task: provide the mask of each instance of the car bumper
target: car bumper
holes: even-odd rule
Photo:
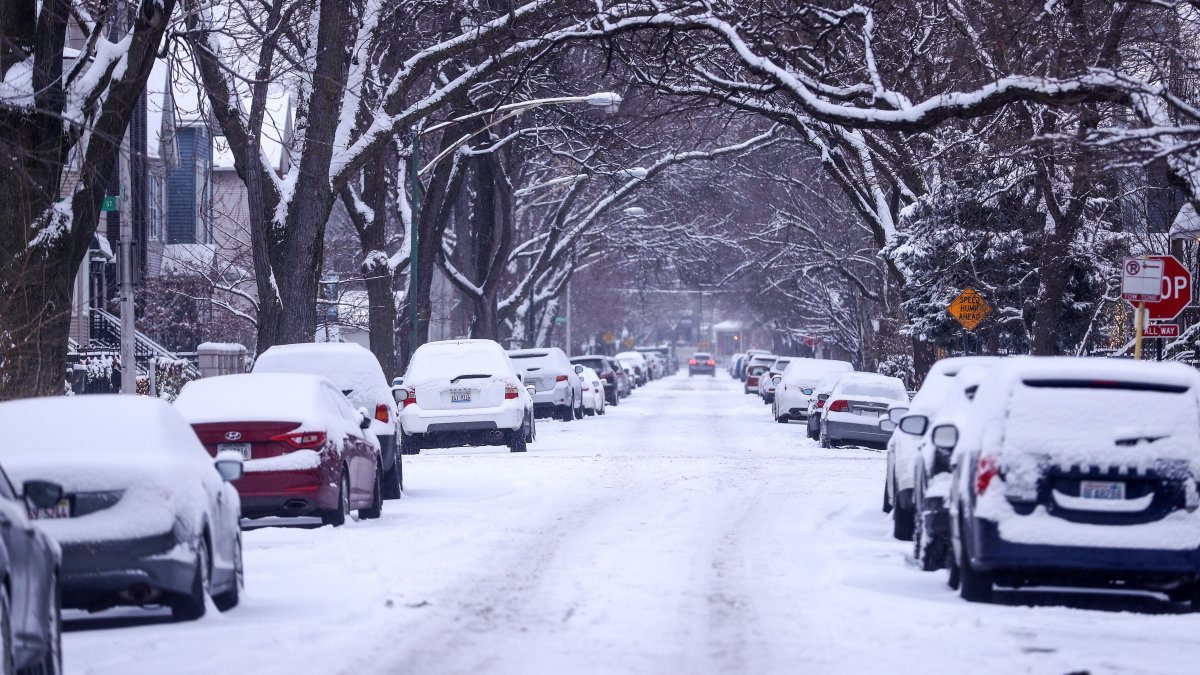
[[[561,383],[552,389],[536,392],[532,397],[534,404],[545,404],[566,406],[570,404],[571,396],[571,391],[569,383]]]
[[[250,519],[271,516],[301,516],[318,514],[322,511],[335,510],[339,505],[339,471],[335,461],[323,461],[321,466],[312,469],[258,472],[247,473],[233,484],[239,493],[242,516]]]
[[[825,432],[828,438],[835,441],[851,441],[884,446],[890,438],[890,432],[884,432],[875,425],[861,424],[835,421],[827,418],[825,422]]]
[[[146,604],[153,601],[131,590],[142,587],[156,594],[164,593],[181,595],[190,593],[195,576],[195,559],[185,555],[186,549],[178,546],[174,532],[134,539],[62,544],[63,555],[60,573],[60,580],[64,608],[95,609],[125,604]]]
[[[689,366],[689,374],[692,375],[700,374],[711,375],[715,375],[716,370],[715,367],[699,366]]]
[[[1167,577],[1200,577],[1200,549],[1167,550],[1069,546],[1046,544],[1020,544],[1007,541],[1000,536],[997,522],[975,517],[969,532],[972,565],[983,570],[996,571],[1004,570],[1021,572],[1029,582],[1070,583],[1073,579],[1090,578],[1137,580]]]
[[[400,415],[402,427],[407,434],[422,434],[485,428],[489,424],[496,429],[519,429],[524,422],[525,412],[521,399],[506,399],[506,403],[496,407],[450,410],[423,410],[417,405],[406,406]]]

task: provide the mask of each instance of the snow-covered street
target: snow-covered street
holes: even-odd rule
[[[90,616],[70,611],[63,651],[67,673],[962,673],[1143,673],[1194,672],[1200,657],[1200,617],[1149,595],[1124,596],[997,591],[998,605],[966,604],[944,584],[944,572],[922,573],[906,562],[910,545],[890,539],[890,520],[881,511],[883,453],[861,449],[820,450],[799,424],[776,425],[758,398],[741,394],[741,385],[720,371],[715,378],[679,375],[649,384],[602,417],[575,422],[539,421],[537,441],[524,456],[499,448],[436,450],[405,458],[406,497],[386,504],[382,519],[333,528],[268,527],[245,532],[246,592],[239,608],[191,623],[169,623],[168,615],[125,609]]]

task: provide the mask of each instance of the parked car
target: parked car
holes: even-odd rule
[[[887,443],[883,509],[893,515],[893,536],[899,540],[912,541],[914,519],[913,496],[917,459],[923,435],[893,431]],[[965,368],[972,366],[988,367],[999,361],[1002,357],[990,356],[969,356],[944,359],[936,362],[925,377],[919,390],[909,403],[896,405],[888,414],[897,424],[906,413],[930,416],[936,412],[956,376]]]
[[[611,358],[617,379],[619,397],[624,398],[632,394],[634,387],[634,374],[632,369],[615,358]]]
[[[312,343],[274,346],[269,348],[258,357],[253,368],[253,373],[275,373],[284,372],[307,373],[325,376],[349,399],[353,407],[365,409],[371,418],[370,430],[379,441],[383,460],[383,494],[385,499],[398,499],[402,496],[403,470],[399,449],[399,420],[390,385],[375,355],[369,350],[355,343]]]
[[[653,355],[660,360],[664,368],[664,375],[668,375],[675,374],[680,367],[672,346],[668,345],[662,345],[654,347],[646,347],[638,348],[639,351],[648,356]]]
[[[689,360],[689,377],[698,374],[704,375],[705,374],[715,377],[716,369],[716,361],[710,352],[695,352]]]
[[[767,363],[753,363],[747,367],[747,376],[743,388],[744,394],[756,394],[758,389],[760,379],[766,376],[769,366]]]
[[[880,429],[879,422],[886,417],[889,406],[909,400],[902,379],[871,373],[847,373],[840,377],[830,393],[822,414],[820,438],[821,447],[829,448],[847,442],[884,448],[891,434]]]
[[[727,366],[727,371],[730,377],[737,379],[740,376],[738,375],[742,361],[746,358],[746,354],[738,352],[732,355]]]
[[[631,366],[634,371],[636,386],[642,386],[649,382],[650,376],[649,365],[644,355],[636,351],[619,352],[615,356],[618,360]]]
[[[621,384],[620,379],[624,376],[620,367],[611,357],[599,355],[589,355],[585,356],[578,356],[569,358],[573,365],[581,365],[592,369],[598,374],[603,382],[605,401],[607,405],[615,406],[619,404],[619,399],[625,394],[621,393]]]
[[[956,441],[951,460],[953,471],[949,508],[953,548],[948,581],[968,601],[989,601],[994,586],[1063,585],[1155,590],[1200,607],[1200,497],[1196,485],[1200,456],[1200,379],[1195,370],[1181,364],[1093,358],[1047,357],[1015,357],[997,364],[979,386],[964,427],[946,426],[946,441]]]
[[[585,414],[581,381],[573,365],[561,349],[552,347],[531,349],[511,350],[507,353],[517,369],[522,372],[525,385],[534,387],[533,400],[535,417],[552,417],[565,421],[582,419]]]
[[[119,605],[166,605],[178,621],[203,617],[208,596],[221,611],[237,606],[243,583],[239,496],[228,481],[241,476],[242,456],[226,453],[213,461],[179,412],[166,402],[148,397],[97,395],[22,400],[0,404],[0,423],[6,441],[0,448],[0,462],[37,508],[30,511],[39,528],[62,548],[57,580],[64,607],[93,611]],[[24,588],[36,592],[33,598],[10,596],[11,609],[45,622],[50,609],[42,595],[51,580],[44,578]],[[20,555],[42,556],[41,574],[52,573],[55,566],[46,560],[37,531],[21,525],[22,547],[36,543]],[[31,641],[43,630],[30,626],[27,635],[13,622],[13,638],[19,643]],[[14,528],[22,522],[13,515]]]
[[[257,373],[204,378],[185,385],[175,403],[211,456],[236,452],[245,462],[243,477],[233,483],[241,498],[244,518],[318,516],[326,525],[341,526],[354,508],[361,519],[379,518],[382,508],[382,459],[378,441],[369,430],[371,420],[364,409],[355,410],[342,392],[327,378],[317,375],[289,373]]]
[[[815,400],[815,388],[825,374],[832,372],[853,372],[853,367],[849,362],[829,359],[793,358],[781,374],[781,381],[776,389],[776,395],[773,405],[773,414],[776,421],[787,422],[793,420],[806,421],[810,404]]]
[[[767,350],[752,349],[747,351],[746,355],[739,367],[737,377],[744,382],[748,376],[748,368],[753,363],[765,363],[771,361],[774,357]]]
[[[574,364],[581,382],[583,405],[586,416],[605,415],[605,407],[606,399],[603,381],[593,369],[579,364]]]
[[[429,342],[418,348],[409,362],[407,371],[393,391],[401,405],[402,445],[408,445],[415,449],[466,446],[507,445],[511,452],[525,452],[528,444],[537,438],[532,394],[533,386],[522,382],[524,376],[499,344],[492,340],[474,339]]]
[[[759,380],[758,394],[765,404],[772,404],[776,393],[776,389],[778,384],[781,379],[782,371],[790,361],[792,357],[778,357],[768,368],[765,377],[761,377]]]
[[[5,473],[0,469],[0,517],[5,525],[0,531],[0,572],[8,583],[0,588],[0,632],[0,640],[7,650],[0,657],[17,672],[55,674],[62,673],[62,629],[60,584],[61,566],[60,546],[42,529],[30,521],[62,511],[63,487],[55,482],[39,480],[25,481],[19,496]],[[35,446],[21,444],[21,440],[14,439],[13,447],[25,449]],[[46,439],[44,431],[29,440]]]
[[[833,388],[844,373],[843,371],[834,371],[825,374],[814,388],[814,395],[809,407],[806,422],[807,426],[806,430],[808,437],[812,440],[820,440],[820,425],[821,413],[828,398]],[[787,423],[787,419],[777,420],[783,423]]]

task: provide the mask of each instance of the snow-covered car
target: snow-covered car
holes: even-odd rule
[[[840,371],[834,371],[824,375],[815,387],[813,399],[808,408],[806,422],[807,426],[806,433],[811,440],[819,440],[821,413],[828,398],[833,388],[844,373]],[[787,424],[786,419],[776,420]]]
[[[523,374],[524,384],[534,388],[533,399],[535,417],[551,417],[564,421],[582,419],[584,412],[582,385],[573,365],[561,349],[555,347],[510,350],[508,354],[513,363]]]
[[[31,520],[61,511],[64,493],[61,485],[50,481],[32,480],[24,483],[19,497],[4,471],[0,471],[0,571],[7,583],[0,587],[0,632],[0,642],[5,648],[0,657],[17,672],[53,674],[62,673],[62,627],[60,591],[61,553],[59,545]]]
[[[634,374],[632,368],[613,357],[611,360],[613,364],[617,379],[619,397],[624,398],[631,395],[635,386],[634,381]]]
[[[746,357],[745,353],[740,352],[731,355],[727,368],[728,375],[733,378],[737,379],[741,363]]]
[[[751,363],[747,368],[746,373],[747,375],[743,387],[743,394],[757,394],[760,380],[764,378],[769,368],[769,363]]]
[[[507,445],[512,452],[525,452],[536,437],[532,386],[522,382],[524,377],[502,347],[494,341],[483,339],[428,342],[419,347],[410,360],[407,371],[393,391],[401,405],[402,444],[414,449],[468,446]]]
[[[793,358],[782,373],[773,404],[773,416],[778,421],[785,422],[793,420],[806,421],[810,404],[815,400],[815,388],[825,374],[832,372],[848,373],[853,371],[853,367],[849,362],[829,359]]]
[[[581,382],[582,395],[584,411],[586,416],[604,415],[606,399],[603,380],[594,370],[581,364],[574,364]]]
[[[820,443],[822,447],[829,448],[848,442],[862,445],[884,447],[891,434],[882,430],[879,425],[881,419],[885,419],[889,406],[909,401],[906,388],[899,378],[870,373],[846,373],[839,378],[829,395],[820,422]]]
[[[624,395],[621,391],[622,387],[620,380],[623,376],[623,372],[619,365],[610,357],[599,355],[588,355],[584,356],[577,356],[569,358],[573,365],[582,365],[592,369],[598,374],[603,382],[605,400],[607,405],[615,406],[619,404],[619,399]]]
[[[1095,358],[1047,357],[1015,357],[995,365],[979,385],[963,428],[945,427],[957,442],[953,455],[950,514],[953,550],[948,581],[969,601],[989,601],[994,586],[1092,586],[1155,590],[1200,607],[1200,493],[1200,375],[1182,364]]]
[[[762,362],[773,359],[769,351],[758,349],[751,349],[746,352],[745,356],[741,361],[735,376],[743,382],[747,379],[747,370],[750,364],[755,361],[755,357],[761,357],[758,362]]]
[[[689,360],[688,364],[689,370],[689,377],[697,374],[715,376],[716,372],[716,362],[711,353],[705,352],[695,352]]]
[[[893,515],[893,536],[899,540],[908,541],[912,540],[914,519],[913,502],[914,478],[916,474],[916,463],[922,441],[923,433],[913,434],[898,429],[893,431],[887,442],[885,480],[883,506],[885,512]],[[903,413],[895,414],[894,422],[899,423],[903,414],[916,414],[929,416],[936,412],[953,380],[963,369],[972,366],[988,367],[1003,358],[995,356],[965,356],[944,359],[935,363],[924,379],[920,388],[909,404],[900,406],[907,409]]]
[[[244,475],[233,483],[241,498],[242,514],[245,518],[319,516],[326,525],[341,526],[353,508],[362,519],[379,518],[383,506],[382,459],[378,441],[369,430],[370,419],[364,409],[354,409],[344,394],[327,378],[317,375],[293,373],[253,373],[204,378],[187,383],[174,403],[211,455],[237,454],[244,460]]]
[[[782,372],[790,361],[792,357],[779,357],[770,366],[767,370],[765,377],[760,377],[758,392],[764,403],[769,405],[773,403],[777,387],[781,380]]]
[[[41,505],[33,513],[40,528],[61,546],[60,587],[63,607],[96,610],[118,605],[167,605],[176,619],[189,620],[204,616],[208,595],[222,612],[237,605],[243,582],[239,497],[229,482],[242,474],[242,456],[227,453],[212,459],[178,411],[162,400],[147,397],[97,395],[23,400],[0,404],[0,424],[6,441],[0,448],[0,465],[29,492],[31,481],[50,481],[61,487],[60,499],[52,506]]]
[[[399,436],[399,418],[390,385],[375,355],[369,350],[355,343],[311,343],[307,344],[278,345],[269,348],[256,359],[252,373],[307,373],[325,376],[346,395],[353,407],[366,409],[371,419],[370,430],[379,441],[383,462],[383,495],[385,499],[397,499],[402,496],[403,476],[402,462],[398,448]]]
[[[635,351],[618,352],[614,357],[623,363],[630,365],[634,372],[636,386],[641,386],[646,384],[650,379],[649,365],[646,358],[642,353]]]

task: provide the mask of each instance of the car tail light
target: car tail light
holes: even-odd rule
[[[825,401],[823,400],[819,400],[816,402],[816,406],[819,410],[820,409],[824,407]]]
[[[849,412],[849,407],[847,401],[839,399],[834,401],[830,404],[829,411],[832,412]]]
[[[517,399],[519,395],[519,391],[517,386],[513,384],[507,384],[505,390],[504,398],[510,400]]]
[[[711,366],[715,366],[716,364],[715,360],[714,360],[711,359],[706,362],[706,365]]]
[[[375,419],[386,424],[390,421],[390,412],[388,406],[385,404],[380,404],[376,406]]]
[[[999,467],[995,459],[989,456],[981,456],[978,461],[976,471],[975,489],[977,495],[982,495],[988,488],[993,480],[999,473]]]
[[[295,449],[311,449],[319,447],[325,444],[326,436],[324,432],[301,431],[282,434],[273,437],[269,440],[287,443]]]
[[[698,361],[695,359],[690,359],[688,364],[693,366],[698,364]]]
[[[556,382],[563,382],[568,380],[568,376],[566,375],[557,375],[555,379]]]
[[[402,407],[405,407],[409,405],[413,405],[417,403],[415,392],[415,388],[409,388],[405,390],[405,397],[402,401]]]

